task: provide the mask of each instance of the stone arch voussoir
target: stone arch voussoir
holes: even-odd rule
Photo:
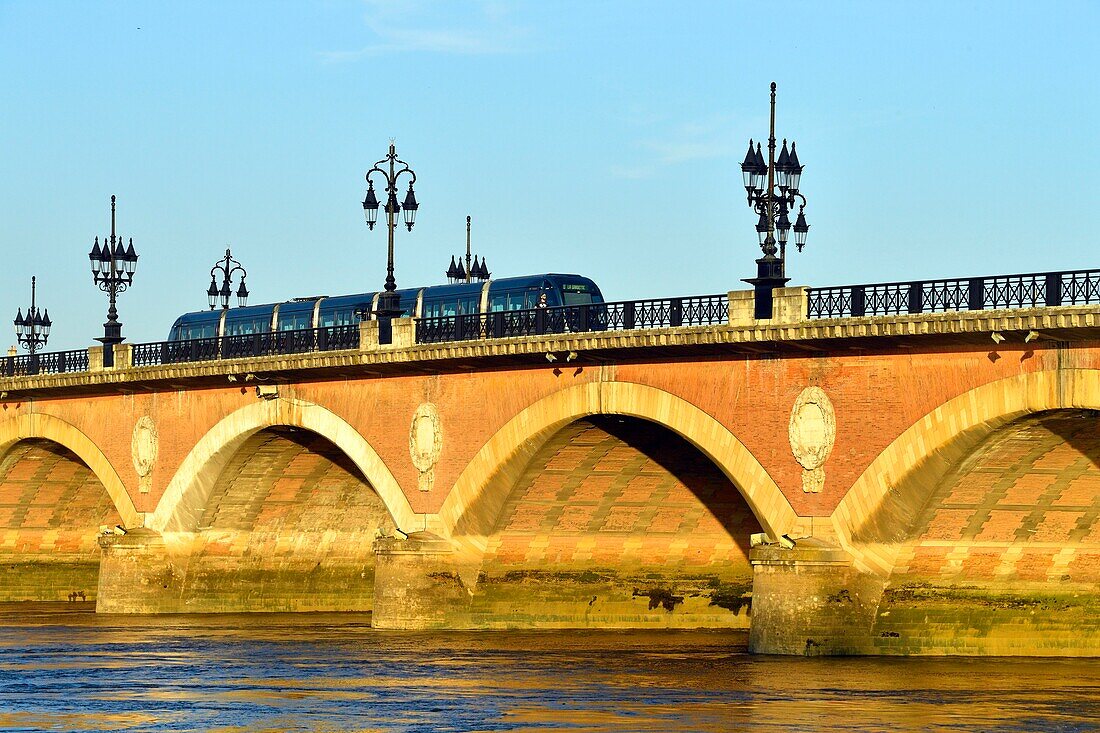
[[[355,428],[342,418],[322,406],[298,400],[281,398],[273,400],[263,400],[237,410],[221,420],[200,439],[181,464],[166,489],[155,511],[148,519],[149,526],[159,531],[176,532],[190,532],[196,529],[218,477],[229,461],[249,437],[262,430],[274,427],[295,427],[311,431],[330,441],[346,454],[358,468],[381,499],[398,527],[412,527],[416,516],[396,479],[377,453]]]
[[[885,576],[891,572],[896,562],[897,545],[886,543],[859,544],[854,536],[868,525],[883,506],[896,486],[921,471],[923,483],[931,484],[993,431],[1026,415],[1056,409],[1100,409],[1100,369],[1065,369],[1024,374],[983,385],[950,400],[926,415],[896,438],[867,468],[849,490],[832,515],[832,521],[841,544],[852,554],[859,568]]]
[[[27,439],[44,439],[58,444],[71,451],[83,461],[102,484],[127,528],[143,527],[144,515],[138,512],[126,487],[113,466],[102,451],[91,439],[75,426],[57,417],[43,413],[30,413],[0,422],[0,456],[6,455],[9,449],[19,441]]]
[[[441,530],[449,536],[463,536],[464,542],[483,545],[488,528],[493,525],[512,487],[532,457],[549,438],[567,424],[591,415],[620,415],[638,418],[663,426],[684,438],[710,459],[736,486],[763,528],[774,536],[790,532],[796,525],[797,517],[787,498],[753,455],[724,425],[692,403],[658,388],[631,382],[599,382],[571,387],[544,398],[526,408],[496,432],[463,470],[440,510]]]

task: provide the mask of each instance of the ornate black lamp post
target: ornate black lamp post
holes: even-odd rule
[[[31,304],[25,319],[20,308],[14,321],[17,338],[20,345],[26,348],[32,357],[46,345],[52,324],[47,311],[40,312],[36,304],[36,278],[32,276],[32,289]]]
[[[228,309],[232,290],[232,278],[234,273],[240,273],[240,281],[236,293],[239,307],[245,307],[249,293],[246,287],[245,280],[247,273],[240,262],[231,256],[231,250],[227,248],[224,259],[217,261],[210,271],[211,281],[207,291],[209,306],[212,311],[218,304],[219,300],[223,310]],[[217,284],[215,272],[222,272],[222,282],[220,288]]]
[[[413,188],[416,178],[415,172],[403,161],[397,158],[395,144],[391,141],[387,156],[376,162],[366,175],[368,190],[362,205],[368,226],[372,231],[377,220],[379,201],[376,197],[372,175],[381,174],[387,195],[385,210],[387,216],[388,244],[387,275],[383,292],[380,296],[376,315],[381,318],[392,318],[400,316],[403,311],[400,305],[400,297],[396,292],[396,285],[394,275],[394,233],[398,223],[398,215],[403,209],[405,223],[410,233],[413,227],[418,206]],[[397,181],[402,174],[410,175],[409,187],[403,203],[398,205],[397,194]]]
[[[491,275],[487,267],[487,262],[485,258],[479,260],[477,256],[471,257],[471,216],[466,217],[466,225],[467,232],[465,262],[464,266],[460,255],[457,263],[453,255],[446,273],[447,278],[451,283],[470,282],[475,279],[479,281],[488,280]]]
[[[89,257],[94,283],[109,296],[108,318],[104,325],[104,336],[96,339],[104,345],[104,366],[113,366],[113,345],[122,342],[121,329],[122,325],[119,321],[116,306],[117,296],[126,290],[132,283],[138,257],[130,237],[128,247],[124,248],[122,238],[116,235],[116,197],[111,195],[111,232],[109,240],[105,237],[101,249],[97,236]]]
[[[759,216],[756,228],[764,256],[756,261],[758,268],[757,278],[745,280],[755,287],[755,318],[769,320],[772,316],[772,289],[786,285],[789,279],[785,274],[785,256],[789,233],[793,228],[797,250],[803,249],[809,227],[804,214],[806,200],[799,190],[803,167],[799,162],[794,141],[788,150],[786,138],[776,161],[775,114],[776,84],[772,81],[771,88],[769,148],[768,159],[765,163],[759,142],[754,149],[751,138],[745,159],[741,166],[749,205]],[[801,201],[796,221],[792,226],[789,216],[797,200]],[[778,233],[778,251],[776,246]]]

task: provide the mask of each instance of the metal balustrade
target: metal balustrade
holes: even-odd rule
[[[87,349],[27,355],[7,356],[3,359],[2,376],[10,377],[43,374],[55,374],[87,371],[89,366]]]
[[[133,345],[131,353],[131,365],[135,367],[155,366],[171,364],[213,360],[218,358],[219,352],[219,339],[214,338],[192,340],[146,343]]]
[[[421,318],[416,320],[416,339],[418,343],[435,343],[581,332],[596,332],[614,330],[632,330],[670,327],[723,324],[728,323],[728,295],[722,294],[676,298],[655,299],[503,311],[489,313]]]
[[[181,341],[172,341],[132,344],[130,366],[143,367],[226,359],[245,358],[355,349],[359,348],[359,325],[352,325]],[[9,377],[72,372],[86,372],[89,368],[88,350],[84,349],[33,355],[0,357],[0,375]]]
[[[978,310],[1011,309],[1100,303],[1100,269],[1058,272],[860,285],[808,289],[808,318],[833,318]]]
[[[136,367],[225,359],[235,359],[353,349],[359,348],[359,325],[351,325],[228,336],[217,338],[137,344],[133,346],[131,364]]]

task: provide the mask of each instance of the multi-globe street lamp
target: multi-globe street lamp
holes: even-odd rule
[[[31,303],[25,318],[19,308],[14,323],[17,339],[20,345],[26,348],[32,357],[47,343],[52,324],[47,311],[40,311],[36,304],[36,277],[32,276],[32,286]]]
[[[228,309],[232,292],[232,281],[234,273],[239,273],[240,279],[236,294],[240,308],[246,306],[249,293],[246,287],[245,280],[247,273],[245,269],[239,261],[232,257],[231,250],[227,248],[224,258],[215,263],[210,272],[211,280],[207,291],[209,307],[212,311],[220,302],[222,310]],[[218,287],[215,273],[222,273],[222,284]]]
[[[491,274],[487,267],[487,262],[485,258],[478,259],[476,255],[472,256],[471,243],[471,216],[466,216],[466,252],[464,265],[460,254],[457,264],[453,255],[445,275],[451,283],[470,282],[474,280],[482,281],[490,279]]]
[[[380,174],[384,183],[387,196],[385,207],[388,239],[387,274],[383,292],[379,297],[376,316],[387,319],[398,317],[403,313],[400,303],[400,296],[396,291],[396,284],[394,276],[394,233],[398,223],[398,216],[403,210],[405,224],[411,233],[418,207],[413,188],[417,175],[405,162],[397,158],[394,143],[391,139],[388,155],[375,163],[366,174],[368,189],[362,205],[368,226],[372,231],[376,222],[380,203],[375,193],[373,177]],[[397,197],[397,181],[403,174],[409,174],[409,186],[403,203],[399,205]]]
[[[104,345],[104,364],[108,366],[113,365],[113,345],[122,342],[121,327],[116,308],[117,296],[126,290],[132,284],[138,258],[131,237],[127,247],[123,247],[123,238],[116,235],[116,196],[111,195],[111,231],[109,241],[106,236],[101,247],[97,236],[89,257],[94,283],[109,296],[109,307],[107,320],[104,324],[104,336],[96,339]]]
[[[755,285],[755,318],[772,318],[772,290],[789,282],[785,272],[785,257],[789,234],[793,230],[797,249],[802,252],[809,228],[804,213],[806,199],[800,191],[800,179],[804,167],[800,164],[795,144],[792,140],[789,151],[785,138],[777,161],[775,155],[776,147],[775,126],[776,82],[771,82],[770,125],[768,144],[768,158],[765,162],[759,142],[755,148],[751,138],[745,159],[741,165],[749,206],[759,216],[756,228],[763,257],[756,260],[758,267],[757,277],[745,281]],[[798,216],[792,226],[789,215],[799,202]]]

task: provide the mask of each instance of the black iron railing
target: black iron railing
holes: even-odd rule
[[[52,352],[30,355],[4,356],[2,374],[7,377],[76,372],[83,372],[88,370],[88,350],[69,350],[71,351]]]
[[[219,350],[219,339],[214,338],[177,341],[134,344],[131,353],[131,365],[135,367],[156,366],[170,364],[213,360],[218,358]]]
[[[354,325],[203,339],[132,344],[131,366],[140,367],[213,360],[355,349],[359,349],[359,325]],[[71,372],[87,372],[89,367],[88,350],[77,350],[30,355],[0,357],[0,376],[8,377]]]
[[[434,343],[580,332],[647,329],[669,327],[721,324],[728,323],[728,295],[715,295],[643,300],[505,311],[480,314],[433,317],[416,319],[416,339],[418,343]]]
[[[229,336],[203,339],[135,344],[132,353],[132,365],[136,367],[225,359],[230,359],[354,349],[359,348],[359,325],[352,325]]]
[[[1100,303],[1100,269],[1059,272],[861,285],[824,288],[808,288],[808,318],[833,318],[973,310],[1013,309],[1046,306],[1076,305]]]

